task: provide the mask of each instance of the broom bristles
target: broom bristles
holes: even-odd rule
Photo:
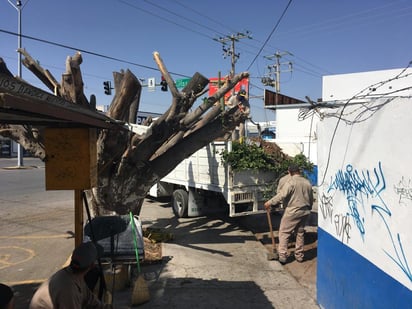
[[[136,280],[134,286],[132,297],[132,305],[136,305],[144,303],[150,300],[150,296],[148,287],[143,275],[140,274]]]

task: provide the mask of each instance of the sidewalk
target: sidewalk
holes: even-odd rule
[[[11,169],[22,169],[33,168],[44,167],[44,162],[37,158],[31,157],[23,157],[23,164],[20,166],[18,166],[18,158],[16,157],[0,157],[0,168]]]
[[[162,244],[163,258],[160,264],[142,265],[141,269],[150,291],[151,297],[150,301],[138,307],[143,308],[194,308],[198,309],[223,308],[274,308],[278,309],[287,308],[319,308],[310,292],[297,281],[286,268],[276,261],[267,261],[267,248],[257,239],[253,233],[227,221],[211,216],[196,218],[175,219],[169,206],[146,199],[142,209],[141,218],[143,227],[156,227],[174,235],[174,240]],[[132,289],[114,293],[114,308],[130,308]]]

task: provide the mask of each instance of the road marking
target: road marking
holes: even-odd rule
[[[23,236],[0,236],[0,239],[47,239],[66,238],[72,238],[72,235],[68,233],[66,234],[48,235],[41,235]]]
[[[11,286],[18,285],[35,284],[40,284],[47,280],[48,279],[33,279],[35,280],[30,280],[16,281],[4,282],[4,284]]]
[[[34,257],[35,256],[35,252],[33,250],[15,246],[2,246],[4,247],[0,247],[0,269],[2,269],[17,265],[28,261]],[[14,256],[13,257],[13,250],[16,251],[23,251],[23,253],[19,252],[14,252],[15,254],[14,255],[23,255],[22,259],[19,261],[15,262],[11,262]],[[4,251],[7,253],[2,253],[2,251]]]

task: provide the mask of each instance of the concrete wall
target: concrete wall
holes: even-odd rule
[[[318,302],[322,308],[411,308],[412,300],[412,186],[412,165],[410,161],[410,151],[412,147],[412,136],[410,132],[412,120],[412,102],[410,89],[401,92],[402,96],[395,90],[403,89],[405,85],[412,86],[412,80],[409,75],[410,70],[389,70],[385,72],[374,72],[324,77],[324,95],[331,94],[336,98],[346,99],[360,93],[353,101],[344,101],[340,107],[323,110],[325,118],[318,123],[318,237],[317,294]],[[375,98],[370,98],[370,92],[375,94]],[[389,82],[393,77],[396,84]],[[374,86],[377,82],[381,87]]]

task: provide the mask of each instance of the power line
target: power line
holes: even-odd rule
[[[384,21],[384,17],[389,16],[393,12],[397,18],[399,17],[401,12],[407,12],[407,9],[411,8],[411,6],[408,7],[396,8],[392,11],[387,7],[395,5],[393,3],[361,11],[356,11],[356,13],[335,17],[328,19],[323,19],[322,21],[311,24],[306,25],[293,29],[288,30],[278,34],[280,37],[285,35],[289,37],[294,34],[299,34],[306,37],[310,33],[317,32],[315,33],[324,32],[332,29],[339,30],[346,29],[341,26],[349,24],[350,26],[354,26],[362,24],[365,21],[369,22],[371,20],[376,23]],[[381,9],[385,11],[382,13],[376,11],[382,10]],[[409,10],[408,16],[411,12]]]
[[[133,62],[110,56],[105,55],[98,53],[71,46],[42,39],[22,34],[21,37],[32,40],[40,42],[47,44],[64,48],[71,50],[79,51],[83,53],[115,61],[128,64],[139,67],[156,71],[159,71],[159,69],[154,67],[149,66],[140,64]],[[18,34],[14,32],[5,30],[4,29],[0,29],[0,33],[1,32],[11,35],[18,36]],[[170,72],[173,75],[184,77],[189,77],[189,76],[178,73]]]
[[[118,1],[131,7],[137,10],[142,11],[148,14],[158,18],[164,21],[166,21],[177,26],[182,28],[186,30],[197,34],[210,39],[214,39],[212,37],[205,34],[197,31],[191,28],[187,27],[172,20],[156,14],[150,11],[144,9],[135,5],[122,0],[118,0]],[[157,5],[151,4],[155,6]]]
[[[186,17],[180,14],[174,12],[160,5],[153,3],[152,2],[148,0],[145,0],[143,1],[151,5],[169,13],[173,15],[181,18],[194,24],[204,28],[208,30],[210,30],[214,32],[217,32],[216,29],[209,27],[196,21]],[[222,34],[221,32],[220,34]]]
[[[264,48],[267,43],[268,42],[275,31],[286,13],[292,1],[293,0],[289,0],[289,1],[281,16],[280,17],[269,35],[260,49],[258,53],[253,60],[247,69],[248,72],[250,68],[256,60],[257,58],[260,54]]]
[[[294,70],[299,72],[304,73],[308,75],[310,75],[317,78],[321,78],[322,76],[323,75],[316,74],[310,71],[302,69],[297,68],[295,64],[294,69]]]
[[[198,11],[186,5],[185,5],[178,1],[176,0],[174,0],[172,1],[183,7],[207,19],[217,24],[222,27],[223,27],[227,29],[231,32],[236,32],[236,31],[225,25],[218,20],[212,18],[207,16],[201,12]]]
[[[177,26],[194,33],[200,35],[204,37],[211,38],[210,36],[206,34],[187,27],[173,20],[167,18],[162,15],[157,14],[152,11],[147,10],[141,7],[130,3],[124,0],[117,0],[137,10],[142,11],[157,18]],[[193,24],[218,34],[222,36],[226,36],[224,34],[215,29],[197,21],[187,17],[172,10],[157,4],[150,0],[144,0],[144,2],[170,14],[180,18],[189,22]],[[224,25],[224,24],[216,20],[211,18],[200,12],[178,1],[174,0],[175,3],[201,16],[214,22],[220,26],[229,29],[231,28]],[[243,48],[236,48],[243,52],[245,52],[251,55],[255,55],[255,51],[250,51]],[[245,45],[257,50],[256,45],[249,44],[241,42]],[[236,31],[231,30],[232,33]],[[251,36],[250,39],[254,39]]]
[[[175,21],[154,13],[143,8],[130,3],[124,0],[117,0],[127,5],[132,7],[137,10],[142,11],[148,14],[167,22],[204,37],[210,38],[210,36],[204,33],[199,32],[185,26]],[[216,33],[221,34],[220,32],[215,29],[201,23],[193,20],[164,7],[154,3],[150,0],[145,0],[143,1],[159,9],[203,28],[212,31]],[[229,29],[231,28],[226,26],[219,21],[209,17],[202,13],[180,2],[181,1],[174,0],[175,3],[190,11],[195,13],[219,25],[219,27],[223,27]],[[241,47],[237,47],[237,50],[244,52],[251,55],[255,55],[255,52],[242,48],[241,44],[242,45],[257,49],[256,44],[249,44],[244,41],[239,41]],[[295,57],[302,61],[315,67],[317,66],[310,63],[301,58]],[[262,42],[251,37],[249,38],[261,44]],[[267,42],[264,42],[262,49],[258,52],[261,53]],[[231,30],[232,33],[236,31]],[[289,2],[288,6],[291,4]],[[288,9],[286,7],[285,11]]]

